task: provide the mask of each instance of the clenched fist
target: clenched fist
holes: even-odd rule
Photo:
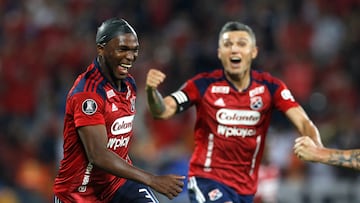
[[[147,74],[146,83],[146,88],[156,89],[161,83],[165,80],[166,76],[164,73],[156,69],[150,69]]]
[[[320,149],[309,136],[303,136],[298,138],[295,141],[294,149],[294,153],[301,159],[305,161],[319,161]]]

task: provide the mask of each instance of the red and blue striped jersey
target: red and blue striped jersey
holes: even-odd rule
[[[63,148],[64,152],[64,156],[61,161],[59,171],[54,184],[54,194],[64,202],[108,202],[119,187],[124,184],[125,179],[117,177],[89,163],[87,156],[77,131],[77,127],[93,125],[106,125],[108,139],[107,148],[132,164],[128,156],[128,152],[131,138],[133,134],[133,124],[135,113],[136,85],[134,80],[131,75],[124,79],[121,91],[116,90],[108,80],[104,77],[96,60],[87,68],[88,69],[77,78],[67,96],[63,135],[64,141]]]
[[[170,94],[178,102],[178,113],[194,105],[196,108],[196,120],[194,132],[195,148],[190,161],[189,177],[194,176],[212,179],[220,182],[231,187],[238,193],[244,195],[248,195],[255,194],[257,189],[258,173],[260,163],[262,158],[266,136],[273,110],[277,109],[282,112],[286,112],[290,108],[300,105],[294,99],[289,90],[283,82],[267,73],[254,70],[251,71],[251,79],[250,84],[247,89],[240,91],[225,78],[223,70],[219,69],[208,73],[201,73],[190,79],[181,87],[179,91]]]

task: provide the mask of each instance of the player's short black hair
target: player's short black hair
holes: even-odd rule
[[[254,33],[252,29],[247,25],[240,22],[234,21],[230,21],[226,23],[225,23],[221,29],[219,35],[219,40],[223,34],[227,32],[234,31],[244,31],[248,33],[253,40],[255,45],[256,43],[256,38]]]
[[[121,18],[116,18],[116,17],[104,21],[98,28],[96,36],[96,43],[99,44],[105,44],[113,38],[119,35],[128,33],[132,33],[136,36],[137,36],[135,31],[129,23],[125,20]]]

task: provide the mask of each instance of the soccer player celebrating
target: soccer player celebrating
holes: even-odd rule
[[[135,114],[136,85],[134,79],[128,72],[133,65],[138,55],[139,44],[136,32],[124,19],[113,18],[104,21],[98,29],[96,36],[97,51],[98,55],[94,61],[90,64],[85,72],[78,76],[67,96],[64,124],[64,142],[63,146],[64,152],[53,188],[55,196],[55,202],[72,203],[93,202],[110,203],[154,203],[158,201],[149,187],[171,199],[175,197],[182,191],[184,176],[172,175],[174,174],[160,176],[152,174],[133,166],[128,154],[130,144],[133,133],[134,118]]]
[[[197,114],[194,132],[195,148],[190,161],[188,189],[190,199],[192,203],[250,203],[254,201],[254,195],[257,189],[258,171],[263,154],[267,131],[269,126],[272,110],[277,109],[285,114],[302,136],[309,136],[317,146],[322,146],[319,132],[303,109],[296,101],[287,87],[280,79],[273,77],[270,73],[256,71],[251,69],[252,60],[256,58],[258,52],[255,35],[250,27],[239,22],[228,22],[222,28],[219,34],[218,47],[218,56],[224,68],[209,72],[201,73],[186,81],[180,89],[163,98],[156,88],[164,81],[166,75],[157,69],[149,70],[146,81],[146,90],[149,109],[154,117],[160,119],[166,119],[195,105]]]

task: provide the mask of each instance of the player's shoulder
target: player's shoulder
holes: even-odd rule
[[[282,81],[277,77],[273,75],[269,72],[260,70],[251,70],[251,76],[253,80],[258,81],[262,83],[278,83]]]
[[[69,97],[70,96],[81,93],[87,94],[90,93],[100,94],[100,96],[104,97],[105,95],[104,89],[102,88],[106,83],[106,82],[101,72],[93,62],[92,64],[91,64],[87,67],[86,71],[79,75],[69,93]]]
[[[196,85],[197,87],[201,89],[205,89],[215,83],[220,82],[218,81],[223,81],[225,80],[224,73],[222,69],[217,69],[213,70],[205,72],[201,72],[195,75],[195,76],[186,82],[191,83],[192,83]]]
[[[209,78],[213,77],[214,78],[223,77],[223,69],[213,69],[215,70],[211,70],[202,72],[196,74],[195,77],[200,78]]]
[[[216,81],[218,80],[224,79],[224,73],[223,69],[216,69],[214,70],[206,71],[198,73],[191,79],[195,81],[200,80]]]

